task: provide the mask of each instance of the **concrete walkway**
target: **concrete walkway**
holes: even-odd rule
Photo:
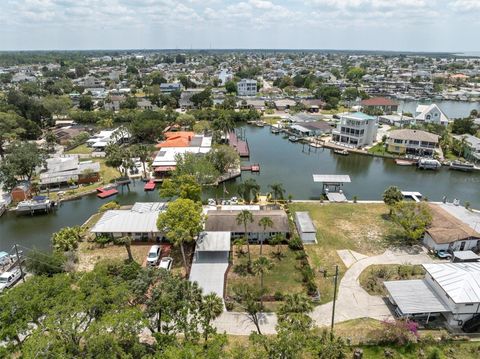
[[[367,317],[379,320],[387,319],[391,317],[391,313],[382,297],[369,295],[359,284],[359,276],[368,266],[376,264],[417,264],[430,263],[435,262],[426,253],[424,249],[420,247],[411,247],[413,248],[388,250],[380,255],[362,258],[355,262],[351,266],[345,273],[339,285],[338,298],[336,304],[336,314],[335,321],[336,323],[354,319]],[[225,312],[215,322],[216,327],[219,332],[225,332],[234,335],[247,335],[257,330],[245,313]],[[311,314],[317,326],[324,326],[329,325],[331,320],[332,301],[323,305],[317,306]],[[261,331],[265,334],[274,334],[277,321],[275,313],[267,313],[262,315]]]

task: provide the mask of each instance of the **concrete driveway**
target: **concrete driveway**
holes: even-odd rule
[[[349,266],[340,283],[337,297],[335,323],[366,317],[381,320],[391,318],[391,312],[382,297],[369,295],[359,284],[359,276],[368,266],[376,264],[419,264],[435,262],[422,247],[413,247],[409,248],[386,250],[383,254],[370,257],[355,255],[359,259]],[[215,326],[219,331],[234,335],[247,335],[257,330],[245,313],[224,312],[215,322]],[[318,327],[330,325],[333,301],[316,307],[310,315]],[[274,334],[277,321],[276,313],[264,313],[261,319],[261,329],[263,334]]]
[[[203,294],[216,293],[221,298],[223,298],[225,273],[228,267],[228,252],[224,251],[220,252],[196,252],[194,258],[191,269],[189,279],[191,281],[196,281],[203,290]]]

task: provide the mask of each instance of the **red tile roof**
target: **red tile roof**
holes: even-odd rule
[[[362,100],[360,105],[365,106],[394,106],[399,104],[395,101],[384,97],[375,97],[370,99]]]

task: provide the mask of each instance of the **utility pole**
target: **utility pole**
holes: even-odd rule
[[[334,290],[333,305],[332,309],[331,328],[331,340],[333,340],[334,321],[335,315],[335,308],[337,293],[338,273],[338,265],[335,266],[334,286]]]
[[[24,275],[22,267],[22,260],[19,255],[19,250],[18,252],[17,244],[14,245],[17,258],[21,275],[22,281],[25,282]]]

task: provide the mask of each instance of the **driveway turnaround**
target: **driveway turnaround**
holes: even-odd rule
[[[344,275],[340,283],[337,297],[335,323],[361,318],[371,318],[379,320],[390,319],[392,315],[387,305],[381,296],[370,296],[359,284],[359,276],[368,266],[378,264],[422,264],[436,262],[428,256],[423,248],[419,247],[410,247],[412,248],[387,250],[383,254],[369,257],[354,256],[360,259],[351,265]],[[234,335],[248,335],[257,329],[245,313],[225,312],[214,322],[219,331]],[[317,326],[321,327],[331,324],[332,301],[316,307],[311,314]],[[261,318],[261,331],[265,334],[274,334],[277,321],[276,313],[264,313]]]

